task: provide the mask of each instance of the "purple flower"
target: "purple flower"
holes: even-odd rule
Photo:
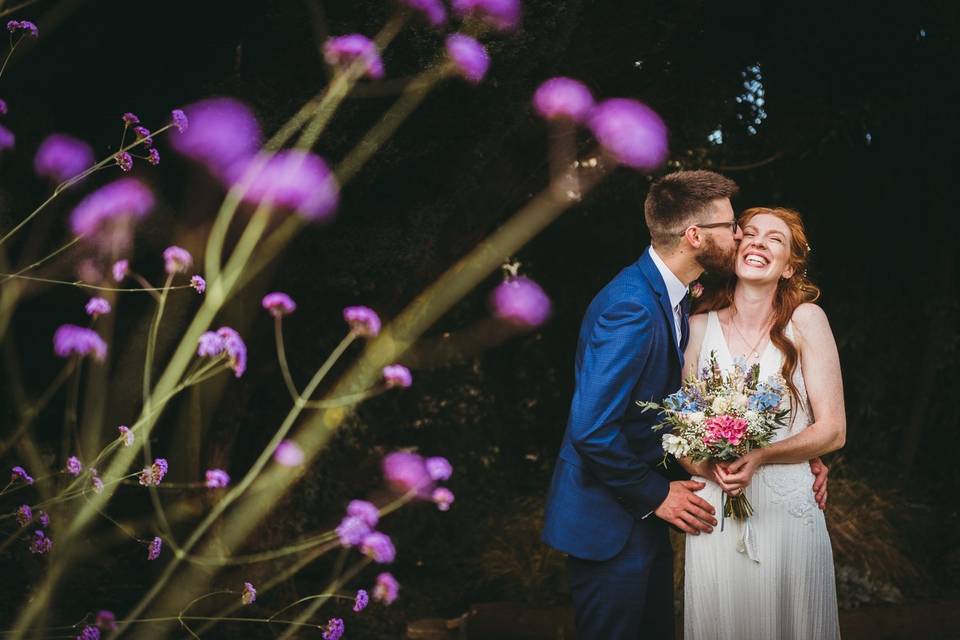
[[[160,162],[160,156],[159,151],[155,148],[151,148],[148,152],[147,160],[150,165],[157,166]]]
[[[80,357],[91,355],[98,361],[102,361],[106,358],[107,345],[99,335],[91,329],[69,324],[65,324],[56,329],[53,339],[55,355],[65,358],[75,355]]]
[[[367,535],[362,541],[360,547],[360,552],[370,557],[376,562],[382,564],[388,564],[394,561],[396,554],[395,548],[390,538],[385,534],[376,531]]]
[[[245,371],[247,363],[247,351],[246,346],[239,333],[229,327],[222,327],[217,330],[217,334],[223,339],[223,351],[227,354],[230,366],[234,371],[235,377],[240,378]]]
[[[135,133],[138,140],[143,140],[146,146],[152,146],[153,144],[152,134],[151,134],[150,130],[145,127],[141,126],[136,126],[132,129]]]
[[[0,152],[7,150],[13,149],[15,144],[15,136],[11,131],[2,125],[0,125]]]
[[[446,37],[446,50],[458,73],[470,83],[479,84],[485,75],[490,65],[489,55],[484,47],[475,39],[467,35],[456,33]]]
[[[214,357],[223,353],[225,347],[224,340],[220,335],[212,331],[208,331],[199,336],[197,355],[201,357]]]
[[[177,109],[171,110],[171,118],[172,122],[180,134],[183,134],[188,129],[189,123],[188,117],[183,110]]]
[[[611,99],[600,103],[590,113],[587,123],[600,144],[619,162],[631,167],[649,171],[659,166],[665,161],[668,151],[666,126],[658,114],[641,102],[629,99]]]
[[[93,317],[110,313],[111,307],[107,300],[101,297],[94,297],[89,300],[85,306],[85,310],[87,314]]]
[[[432,26],[437,27],[441,25],[445,22],[447,17],[445,8],[440,0],[402,0],[402,2],[410,8],[422,14]]]
[[[382,463],[384,475],[389,484],[402,493],[414,491],[422,495],[428,495],[434,483],[428,471],[423,458],[416,454],[404,451],[396,451],[385,456]]]
[[[115,614],[108,610],[101,610],[96,614],[95,623],[101,630],[109,631],[117,630]]]
[[[142,219],[153,209],[155,202],[152,192],[145,185],[133,178],[124,178],[108,184],[86,196],[71,213],[70,222],[72,231],[77,235],[91,235],[107,221],[122,219]]]
[[[28,485],[33,484],[34,480],[26,471],[23,467],[19,466],[14,466],[11,470],[11,482],[16,482],[18,479]]]
[[[451,505],[454,501],[454,494],[448,489],[444,487],[439,487],[432,493],[432,500],[437,504],[439,511],[448,511]]]
[[[343,312],[344,319],[348,324],[353,332],[362,337],[375,337],[379,334],[381,327],[380,317],[370,308],[363,306],[351,306],[345,308]]]
[[[273,316],[278,318],[291,313],[296,309],[296,305],[290,296],[285,293],[279,292],[274,292],[266,294],[262,300],[262,307],[269,311]]]
[[[123,443],[123,446],[127,447],[132,446],[135,439],[135,434],[131,429],[124,425],[121,425],[117,428],[120,434],[120,438]]]
[[[204,294],[206,287],[206,283],[203,277],[199,275],[192,275],[190,282],[190,286],[196,290],[200,294]]]
[[[551,312],[551,303],[549,299],[537,283],[528,278],[522,276],[503,282],[493,291],[490,298],[490,303],[495,316],[524,326],[535,327],[545,323]]]
[[[32,510],[29,505],[23,504],[17,509],[16,516],[16,520],[21,527],[26,527],[31,521],[32,523],[33,515]]]
[[[34,158],[34,169],[37,175],[49,178],[56,182],[65,181],[79,174],[94,164],[95,160],[92,148],[84,141],[68,135],[55,133],[46,137],[39,147]]]
[[[40,525],[45,528],[49,527],[50,521],[49,515],[44,511],[40,510],[38,513],[37,520]]]
[[[362,34],[349,34],[328,39],[324,45],[324,56],[327,63],[333,67],[348,68],[357,62],[362,68],[362,73],[372,79],[381,79],[384,75],[384,67],[378,51],[374,42]]]
[[[347,515],[335,529],[338,536],[340,543],[343,547],[351,547],[360,545],[371,532],[370,526],[360,517]]]
[[[371,530],[376,526],[379,520],[379,511],[377,507],[368,501],[358,500],[352,500],[348,505],[346,512],[348,516],[360,518]]]
[[[437,456],[428,458],[424,461],[428,473],[433,480],[438,481],[446,481],[452,476],[453,470],[452,466],[446,458]]]
[[[91,477],[91,487],[95,493],[99,494],[102,493],[104,486],[102,479],[97,475],[97,471],[94,467],[90,469]]]
[[[587,116],[595,101],[590,91],[582,82],[566,77],[554,77],[543,82],[536,91],[533,98],[533,103],[536,111],[547,120],[566,119],[581,123]]]
[[[503,31],[510,31],[516,29],[520,22],[521,12],[519,0],[453,0],[452,4],[453,12],[462,17],[467,16],[476,16],[494,28]]]
[[[162,541],[159,536],[155,536],[149,544],[148,549],[148,560],[152,561],[157,559],[161,553],[162,545]]]
[[[305,455],[301,448],[292,440],[283,440],[277,447],[274,452],[274,459],[278,464],[288,467],[295,467],[301,465],[304,461]]]
[[[206,481],[205,486],[209,488],[222,488],[228,486],[230,482],[230,477],[223,469],[210,469],[205,472]]]
[[[156,458],[152,465],[143,468],[138,477],[139,484],[143,486],[158,486],[168,471],[168,464],[166,460],[162,458]]]
[[[37,27],[33,22],[24,20],[20,21],[11,20],[7,22],[7,30],[12,34],[18,31],[24,31],[33,37],[38,37],[39,32]]]
[[[243,605],[247,605],[251,604],[256,601],[257,591],[253,584],[249,582],[244,582],[241,601]]]
[[[131,126],[140,124],[140,119],[133,113],[128,112],[123,114],[122,119],[126,126]]]
[[[297,150],[280,151],[264,163],[255,159],[248,164],[247,175],[242,179],[248,182],[248,187],[243,197],[245,201],[257,205],[267,205],[295,212],[308,220],[318,222],[328,219],[335,211],[339,201],[339,189],[333,174],[323,159],[314,154]]]
[[[364,610],[367,606],[369,602],[369,597],[368,592],[362,589],[359,589],[356,594],[353,609],[354,612],[358,613]]]
[[[387,605],[391,604],[398,598],[399,584],[392,574],[388,572],[383,572],[377,576],[373,592],[373,599]]]
[[[80,633],[75,640],[100,640],[100,630],[98,627],[91,625],[85,625]]]
[[[203,165],[223,182],[232,183],[239,177],[247,160],[252,157],[260,146],[261,132],[253,112],[243,103],[231,98],[211,98],[188,105],[185,110],[194,125],[180,135],[169,138],[170,145],[179,153]]]
[[[345,628],[343,620],[339,618],[331,618],[327,623],[323,632],[322,633],[322,640],[340,640],[344,633]]]
[[[53,545],[53,541],[45,535],[44,530],[36,530],[30,545],[30,549],[31,553],[41,555],[49,553]]]
[[[120,167],[123,172],[130,172],[133,167],[133,159],[130,153],[123,151],[125,152],[118,152],[115,156],[116,163]]]
[[[77,476],[81,473],[83,469],[82,464],[78,457],[72,456],[68,458],[66,465],[66,470],[70,475]]]
[[[395,364],[389,365],[383,368],[382,373],[385,383],[388,388],[396,387],[407,388],[412,385],[412,375],[408,368],[402,365]]]
[[[122,281],[127,275],[129,268],[129,262],[125,259],[121,259],[114,263],[112,267],[112,273],[114,280],[118,283]]]
[[[165,263],[165,272],[171,275],[177,273],[186,272],[188,268],[192,265],[192,256],[188,251],[178,246],[170,246],[164,250],[163,255]]]
[[[7,115],[8,113],[8,106],[6,102],[6,101],[1,98],[0,99],[0,115]]]

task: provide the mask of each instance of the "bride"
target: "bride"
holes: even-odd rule
[[[824,312],[813,303],[820,291],[807,280],[805,268],[809,249],[800,215],[785,208],[750,208],[740,218],[743,237],[735,259],[736,278],[719,290],[706,292],[691,323],[691,338],[685,354],[686,375],[693,375],[708,362],[713,351],[722,369],[729,369],[738,358],[760,366],[760,380],[780,372],[787,383],[782,406],[790,408],[787,425],[776,434],[770,447],[755,450],[731,463],[683,463],[692,474],[707,484],[698,495],[719,507],[723,491],[732,496],[744,492],[755,511],[744,523],[729,518],[710,535],[686,536],[685,585],[685,639],[839,639],[836,588],[831,546],[824,517],[811,490],[813,479],[808,460],[843,447],[845,436],[845,417],[841,375],[837,347]]]

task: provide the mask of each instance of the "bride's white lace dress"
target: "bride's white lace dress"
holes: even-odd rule
[[[684,627],[686,640],[721,639],[737,640],[812,639],[823,640],[839,637],[835,574],[831,546],[823,513],[816,505],[812,489],[814,479],[808,463],[794,464],[773,464],[760,467],[745,492],[754,509],[744,546],[744,525],[727,517],[722,532],[719,523],[712,533],[686,537]],[[734,365],[716,313],[710,311],[698,366],[706,366],[711,352],[715,350],[720,367],[725,370]],[[803,431],[811,422],[806,406],[795,407],[786,427],[776,434],[775,441]],[[782,354],[770,341],[760,359],[760,380],[780,371]],[[708,485],[698,494],[719,510],[722,492],[716,483],[697,477]],[[800,365],[793,378],[802,398],[807,399]],[[787,325],[787,336],[792,338],[792,325]]]

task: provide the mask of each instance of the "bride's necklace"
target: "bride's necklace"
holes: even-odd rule
[[[760,355],[758,348],[766,333],[766,329],[770,319],[769,316],[762,326],[759,339],[750,347],[749,352],[751,355],[751,359],[759,359]],[[750,344],[735,322],[735,318],[736,314],[732,314],[730,320],[730,322],[737,333],[746,345]]]

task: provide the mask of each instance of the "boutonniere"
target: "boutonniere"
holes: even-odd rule
[[[703,285],[697,281],[689,284],[688,293],[691,299],[697,299],[701,297],[704,291]]]

